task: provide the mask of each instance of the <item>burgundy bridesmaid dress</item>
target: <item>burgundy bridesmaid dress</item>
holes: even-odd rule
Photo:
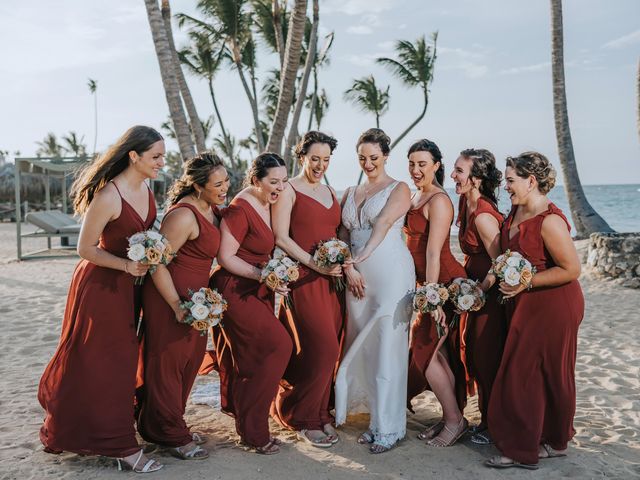
[[[207,337],[187,325],[177,322],[174,311],[165,301],[149,278],[145,283],[143,293],[143,321],[145,325],[144,346],[144,388],[142,389],[138,419],[138,431],[146,441],[170,447],[184,446],[192,441],[192,435],[184,420],[184,414],[188,398],[206,349]],[[178,203],[169,209],[168,213],[180,208],[186,208],[192,211],[198,223],[199,234],[195,239],[186,241],[168,267],[175,287],[181,299],[189,300],[189,290],[193,292],[208,286],[210,270],[220,244],[220,231],[194,206],[187,203]]]
[[[134,287],[134,277],[125,272],[96,265],[84,259],[77,264],[70,285],[59,344],[40,381],[38,398],[47,415],[40,431],[40,438],[48,452],[67,451],[85,455],[100,455],[112,457],[126,457],[140,450],[135,436],[134,417],[134,401],[138,355],[138,341],[136,333],[136,307],[140,302],[141,289]],[[150,229],[155,221],[156,209],[153,195],[149,190],[149,209],[146,219],[142,219],[133,207],[121,197],[122,208],[120,216],[106,225],[100,237],[99,248],[126,259],[129,237],[138,232]]]
[[[466,347],[465,352],[466,366],[471,377],[475,380],[478,387],[478,403],[481,416],[481,427],[488,426],[488,409],[490,395],[495,377],[499,367],[506,336],[506,320],[503,306],[498,301],[498,285],[496,284],[486,294],[486,303],[478,312],[468,312],[465,336]],[[488,214],[495,218],[501,227],[504,220],[503,216],[489,199],[480,196],[475,211],[468,215],[466,199],[463,194],[460,198],[458,222],[460,247],[465,255],[465,270],[468,278],[482,282],[492,265],[492,260],[481,239],[475,224],[476,218],[481,214]]]
[[[333,420],[329,412],[329,403],[334,374],[340,351],[340,337],[343,324],[344,312],[331,277],[322,275],[302,265],[300,279],[290,285],[291,315],[297,333],[290,331],[292,338],[296,333],[301,347],[299,354],[294,351],[280,386],[273,412],[275,417],[286,427],[296,430],[322,430],[325,424],[330,424]],[[341,208],[334,196],[332,205],[328,208],[311,197],[299,191],[295,191],[296,199],[291,213],[290,226],[290,237],[307,252],[312,254],[319,243],[336,237],[341,220]],[[290,329],[284,304],[280,309],[281,320],[285,327]]]
[[[425,375],[427,368],[436,352],[439,341],[435,323],[430,314],[418,314],[411,330],[408,379],[408,406],[413,398],[429,388]],[[429,223],[422,213],[423,205],[418,208],[409,210],[406,217],[404,231],[408,248],[414,260],[417,283],[424,283],[426,275],[426,251],[429,233]],[[459,325],[450,331],[441,349],[446,355],[452,372],[455,378],[455,394],[458,405],[461,411],[466,404],[466,372],[461,357],[461,345],[460,330]],[[464,269],[451,253],[449,234],[441,249],[439,283],[447,284],[456,278],[467,277]],[[448,323],[452,320],[454,313],[450,303],[446,303],[444,310]],[[447,195],[443,192],[438,192],[430,197],[427,202],[437,195]]]
[[[575,373],[576,350],[578,329],[584,314],[584,298],[579,282],[575,280],[561,286],[536,288],[521,293],[507,302],[508,332],[501,363],[492,389],[489,410],[489,429],[494,442],[503,455],[521,463],[537,464],[539,444],[547,443],[555,450],[564,450],[575,433],[573,422],[576,404]],[[542,223],[547,216],[553,214],[560,216],[570,227],[562,211],[551,202],[546,211],[519,224],[514,236],[509,239],[509,232],[517,207],[513,208],[501,231],[501,248],[520,252],[540,272],[555,266],[553,259],[545,247],[541,234]]]
[[[221,341],[222,335],[218,335],[217,356],[221,386],[221,399],[223,410],[235,417],[237,431],[243,442],[254,447],[264,447],[270,440],[268,419],[271,405],[291,355],[292,343],[287,331],[274,315],[274,294],[264,285],[255,280],[239,276],[221,268],[215,272],[210,281],[210,286],[217,289],[229,303],[223,321],[223,330],[228,342]],[[275,245],[273,232],[247,200],[235,198],[224,212],[223,222],[240,245],[237,256],[248,263],[261,268],[269,259]]]

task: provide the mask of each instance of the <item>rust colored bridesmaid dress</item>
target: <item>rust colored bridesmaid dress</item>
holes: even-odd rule
[[[506,321],[503,307],[498,300],[498,285],[496,284],[486,294],[486,303],[478,312],[468,312],[465,337],[466,348],[465,353],[466,365],[470,375],[476,381],[478,388],[478,403],[481,414],[481,427],[487,427],[489,399],[495,377],[499,367],[506,336]],[[492,260],[481,239],[475,224],[478,215],[486,213],[494,217],[501,227],[505,218],[491,201],[481,196],[478,201],[476,210],[467,217],[467,205],[466,198],[463,194],[460,198],[458,222],[460,247],[465,256],[464,267],[468,278],[482,282],[492,265]]]
[[[47,415],[40,431],[40,439],[48,452],[67,451],[85,455],[100,455],[112,457],[126,457],[140,450],[135,436],[134,419],[134,400],[139,347],[136,332],[136,307],[140,301],[141,290],[134,286],[134,277],[125,272],[96,265],[84,259],[77,264],[70,285],[59,344],[40,381],[38,398]],[[156,217],[156,209],[153,195],[149,190],[149,210],[145,220],[121,197],[121,215],[106,225],[100,237],[99,248],[119,257],[126,258],[129,237],[138,232],[151,229]]]
[[[322,430],[324,425],[333,422],[328,410],[334,372],[339,356],[339,339],[343,323],[344,313],[332,279],[301,265],[300,279],[291,285],[290,299],[293,306],[291,313],[302,351],[292,355],[280,386],[275,404],[274,415],[284,426],[296,430]],[[290,226],[290,237],[305,251],[312,254],[319,243],[336,237],[341,218],[341,211],[338,201],[333,197],[332,205],[328,208],[311,197],[296,190],[296,199],[291,213]],[[289,328],[284,304],[280,311],[282,324]]]
[[[255,280],[239,276],[221,268],[215,272],[210,281],[210,286],[217,289],[229,303],[223,321],[223,328],[229,343],[217,342],[217,357],[221,386],[221,402],[224,411],[235,417],[237,431],[243,442],[254,447],[264,447],[270,440],[268,420],[271,405],[291,355],[292,343],[287,331],[274,315],[274,294],[264,285]],[[247,200],[235,198],[224,212],[223,222],[240,244],[237,256],[248,263],[261,268],[269,259],[275,245],[273,232]]]
[[[555,450],[564,450],[574,434],[573,421],[576,406],[575,373],[577,334],[584,312],[584,298],[579,282],[575,280],[561,286],[536,288],[521,293],[507,302],[508,332],[501,363],[493,387],[489,408],[489,429],[494,442],[503,455],[521,463],[537,464],[539,444],[547,443]],[[517,207],[513,208],[501,231],[501,248],[520,252],[540,272],[555,266],[554,261],[544,245],[541,233],[542,223],[547,216],[553,214],[560,216],[570,227],[562,211],[551,202],[546,211],[519,224],[518,231],[509,239],[509,232]]]
[[[145,282],[143,293],[143,320],[145,324],[144,347],[144,386],[141,397],[138,419],[138,431],[146,441],[170,447],[181,447],[192,441],[192,435],[184,420],[186,403],[205,352],[207,337],[187,325],[178,323],[173,310],[161,296],[151,279]],[[199,234],[194,240],[187,240],[167,267],[179,296],[186,301],[189,297],[189,290],[196,291],[208,285],[212,262],[217,254],[220,242],[220,232],[195,206],[185,203],[178,203],[170,208],[168,213],[179,208],[187,208],[193,212],[199,227]]]
[[[412,399],[430,387],[424,375],[436,351],[439,341],[435,323],[430,315],[418,314],[416,319],[411,329],[408,382],[408,402],[409,406]],[[404,231],[408,248],[414,260],[417,283],[424,283],[426,274],[426,251],[429,233],[429,223],[422,213],[422,207],[435,196],[446,193],[438,192],[430,197],[425,204],[416,209],[409,210],[406,217]],[[462,410],[466,404],[466,374],[464,365],[461,358],[461,342],[459,326],[450,330],[442,348],[447,356],[450,366],[455,378],[455,394],[459,408]],[[447,284],[456,278],[466,277],[464,269],[451,253],[449,234],[441,249],[439,283]],[[453,309],[448,302],[444,308],[448,324],[454,315]]]

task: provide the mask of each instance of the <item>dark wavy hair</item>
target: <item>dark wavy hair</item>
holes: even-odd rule
[[[296,146],[294,152],[300,164],[302,164],[302,157],[306,155],[311,147],[313,145],[317,143],[326,144],[329,146],[331,155],[337,146],[337,140],[333,137],[322,132],[316,131],[310,131],[304,134]]]
[[[412,144],[409,149],[407,154],[407,158],[413,153],[422,151],[430,153],[433,158],[434,163],[441,163],[435,174],[435,179],[441,187],[444,185],[444,179],[445,175],[444,164],[442,160],[443,156],[438,146],[434,142],[427,139],[420,139]]]
[[[145,126],[134,126],[129,129],[104,153],[83,169],[79,176],[74,182],[70,190],[70,195],[73,199],[74,211],[81,216],[86,212],[96,193],[102,189],[110,181],[125,170],[129,165],[130,160],[129,152],[134,151],[139,155],[149,150],[154,143],[163,140],[162,135],[153,128]]]
[[[202,152],[183,163],[182,174],[172,185],[167,195],[167,205],[174,205],[181,199],[190,194],[194,193],[196,184],[204,188],[212,172],[217,169],[224,166],[223,161],[215,154],[211,152]]]
[[[460,156],[472,162],[470,177],[480,180],[480,185],[479,190],[481,194],[491,200],[497,208],[498,202],[498,190],[502,180],[502,172],[497,168],[495,157],[491,152],[485,149],[479,149],[469,148],[460,152]]]
[[[391,140],[389,136],[382,130],[378,128],[370,128],[361,134],[357,142],[356,146],[356,150],[362,144],[366,143],[379,145],[383,155],[387,156],[390,152],[390,148]]]
[[[555,169],[545,155],[534,151],[522,152],[518,157],[507,157],[505,166],[513,168],[518,176],[525,179],[532,175],[535,177],[538,183],[538,190],[545,195],[555,186],[557,173]]]
[[[268,174],[269,169],[282,166],[285,166],[285,161],[276,153],[270,152],[266,152],[259,155],[255,158],[246,174],[243,184],[246,187],[252,185],[254,179],[259,180],[266,177]]]

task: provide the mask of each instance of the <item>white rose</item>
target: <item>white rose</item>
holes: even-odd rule
[[[272,259],[268,262],[268,267],[271,267],[272,269],[277,267],[279,264],[278,260]]]
[[[286,267],[290,267],[296,264],[288,257],[286,257],[282,259],[282,262]]]
[[[160,233],[150,230],[146,232],[147,236],[147,237],[155,242],[159,242],[163,240],[163,236]]]
[[[516,268],[512,267],[507,267],[504,271],[504,282],[511,286],[515,286],[519,285],[520,281],[520,272]]]
[[[437,291],[432,289],[428,289],[426,292],[425,296],[428,302],[429,303],[433,305],[437,305],[440,303],[441,299]]]
[[[274,250],[273,254],[273,258],[278,260],[281,259],[286,256],[285,252],[281,249],[278,247],[277,246]]]
[[[475,300],[474,296],[470,294],[465,294],[467,295],[461,295],[458,299],[457,303],[459,308],[464,311],[468,311],[474,304]]]
[[[463,295],[470,294],[473,290],[473,286],[471,285],[467,282],[461,282],[460,285],[460,290]]]
[[[215,304],[211,307],[211,311],[210,309],[212,315],[217,316],[221,315],[223,313],[223,309],[221,304]]]
[[[199,292],[195,292],[192,296],[191,299],[195,304],[199,304],[204,305],[206,301],[206,297],[204,293],[200,291],[197,291]]]
[[[127,254],[128,258],[134,261],[140,261],[145,257],[146,251],[145,247],[139,243],[135,243],[129,247]]]
[[[145,238],[145,237],[144,233],[136,233],[129,238],[129,244],[136,244],[144,242]]]
[[[519,266],[522,259],[522,257],[514,254],[507,259],[506,264],[509,266],[513,267],[517,267]]]
[[[279,279],[283,279],[286,278],[287,273],[287,269],[284,265],[280,265],[274,269],[275,274],[277,275]]]
[[[209,308],[204,305],[199,303],[195,303],[190,309],[190,312],[193,317],[197,320],[202,320],[206,319],[209,315]]]

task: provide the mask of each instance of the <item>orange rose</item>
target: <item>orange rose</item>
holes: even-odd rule
[[[270,272],[267,276],[264,281],[268,288],[272,290],[274,290],[279,286],[280,282],[277,276],[274,272]]]
[[[159,264],[162,257],[162,253],[160,251],[153,247],[149,247],[146,251],[146,263],[150,265],[155,265]]]
[[[287,276],[291,282],[294,282],[298,280],[299,276],[299,271],[297,266],[292,266],[287,269]]]
[[[449,298],[449,294],[447,289],[443,287],[439,288],[438,289],[438,294],[443,302],[447,300]]]
[[[427,300],[425,296],[421,294],[418,294],[414,296],[414,310],[422,312],[427,302]]]
[[[205,320],[195,320],[191,325],[194,329],[201,332],[206,331],[209,327],[209,322]]]
[[[528,286],[530,283],[532,279],[533,275],[532,271],[528,269],[524,269],[521,271],[520,282],[523,286]]]

